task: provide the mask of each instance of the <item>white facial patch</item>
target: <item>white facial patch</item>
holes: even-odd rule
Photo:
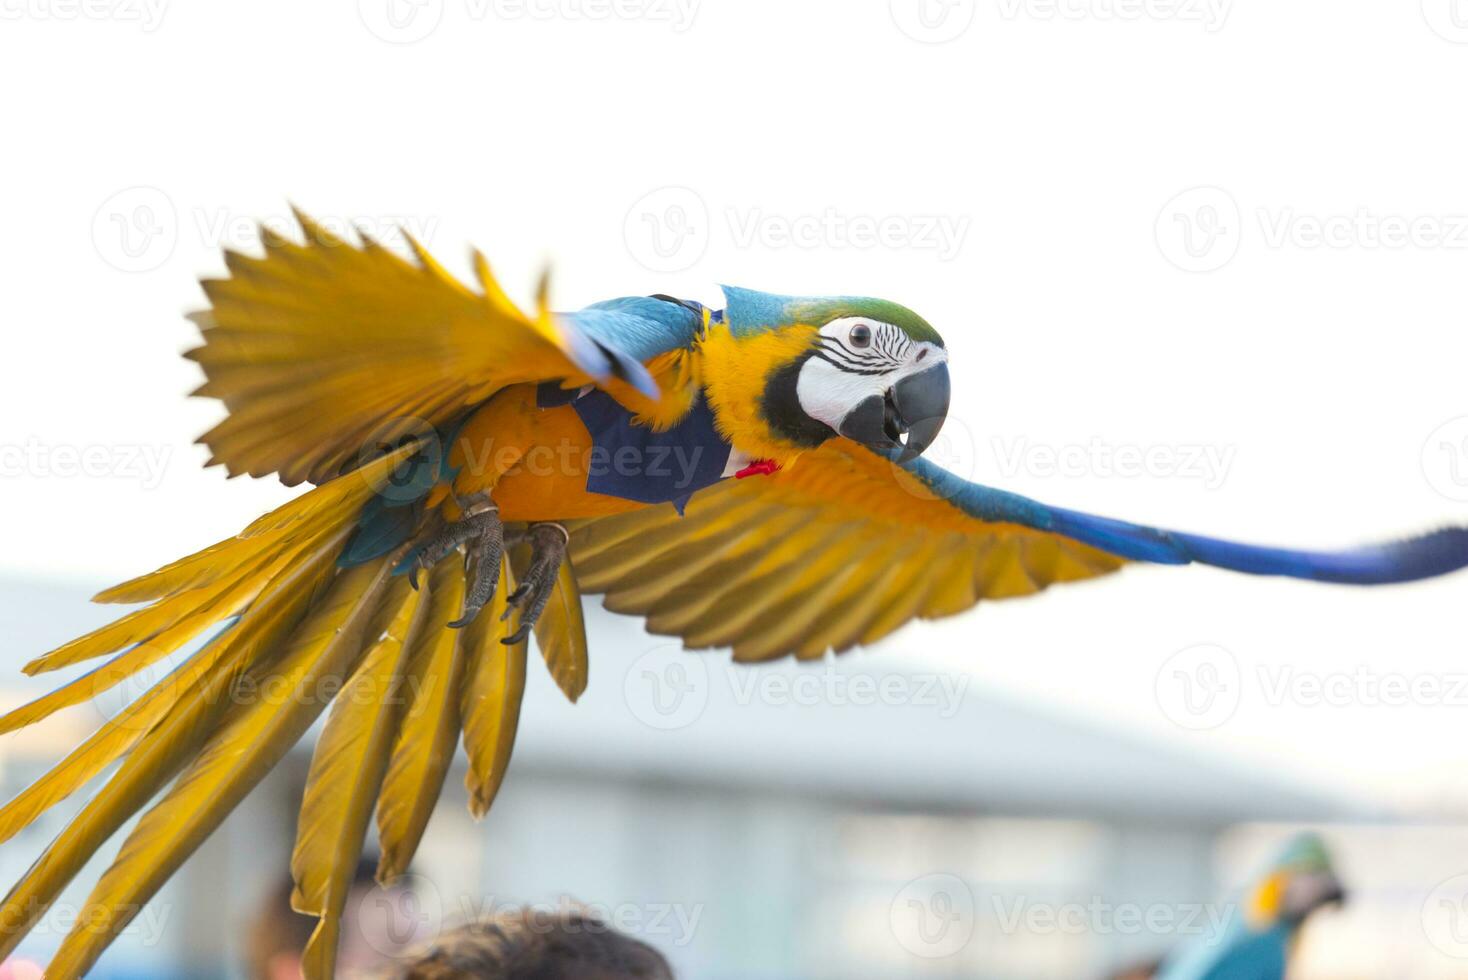
[[[819,350],[803,364],[797,382],[797,397],[806,414],[838,431],[848,413],[868,397],[881,397],[901,379],[946,361],[948,352],[942,347],[927,341],[915,341],[895,325],[863,317],[843,317],[829,322],[820,331]]]

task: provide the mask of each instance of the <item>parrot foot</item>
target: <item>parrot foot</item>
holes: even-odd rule
[[[532,629],[547,605],[554,587],[561,565],[565,561],[569,534],[565,527],[558,523],[544,522],[531,525],[527,532],[532,549],[532,561],[523,580],[509,597],[501,620],[507,619],[517,608],[521,613],[519,624],[514,633],[500,641],[507,646],[522,642]]]
[[[486,493],[472,495],[459,503],[464,518],[446,526],[419,551],[409,572],[409,585],[417,590],[419,573],[431,568],[461,546],[467,544],[473,570],[473,578],[465,600],[464,615],[449,626],[459,628],[473,621],[474,616],[493,594],[498,582],[498,572],[504,547],[503,529],[497,508]]]

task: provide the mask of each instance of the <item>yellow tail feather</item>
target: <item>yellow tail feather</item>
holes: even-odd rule
[[[514,743],[526,678],[527,642],[506,646],[499,639],[518,626],[518,615],[503,624],[499,621],[506,605],[506,597],[514,590],[514,580],[507,563],[503,563],[496,595],[470,628],[469,645],[472,666],[464,688],[461,706],[464,744],[469,763],[465,781],[471,814],[478,819],[488,812],[506,773]]]
[[[288,635],[309,606],[315,586],[329,579],[334,571],[334,554],[325,550],[301,573],[310,577],[282,585],[254,607],[221,641],[226,646],[215,666],[181,688],[164,716],[128,754],[117,771],[60,834],[0,904],[0,960],[9,954],[91,856],[181,768],[206,737],[227,706],[231,690],[250,663]]]
[[[588,648],[580,593],[570,562],[561,562],[551,596],[534,629],[538,647],[555,682],[569,700],[575,704],[588,685]]]
[[[436,564],[426,583],[428,612],[422,632],[416,632],[408,657],[408,704],[394,744],[376,815],[381,851],[377,878],[385,883],[403,874],[412,859],[439,795],[459,740],[459,693],[465,669],[464,631],[446,628],[462,609],[464,586],[462,562],[450,559]]]
[[[388,762],[404,699],[405,660],[415,625],[421,627],[420,594],[411,590],[405,578],[398,578],[382,608],[391,612],[389,623],[333,705],[329,718],[315,749],[300,814],[291,868],[295,883],[292,905],[297,911],[321,917],[304,953],[303,969],[308,980],[333,975],[339,923]]]
[[[254,681],[239,690],[261,692],[232,705],[191,764],[167,794],[144,815],[90,895],[81,915],[49,966],[49,977],[80,977],[174,871],[307,730],[326,705],[325,691],[334,689],[355,668],[366,644],[365,630],[387,585],[391,566],[385,558],[338,574],[326,595],[295,630],[283,653],[251,668],[246,676]]]

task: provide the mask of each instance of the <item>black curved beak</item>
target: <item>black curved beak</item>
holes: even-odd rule
[[[901,380],[881,397],[873,396],[861,402],[847,414],[840,427],[840,434],[878,451],[900,450],[897,460],[903,463],[918,456],[932,444],[943,426],[949,406],[951,390],[946,363],[941,363]]]
[[[1283,904],[1285,916],[1300,922],[1314,911],[1326,905],[1343,905],[1347,897],[1346,890],[1332,872],[1327,870],[1293,875],[1286,886]]]

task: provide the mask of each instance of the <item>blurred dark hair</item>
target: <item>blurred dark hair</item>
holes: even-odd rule
[[[430,947],[387,976],[396,980],[673,980],[673,973],[665,958],[651,946],[618,932],[589,913],[576,909],[548,909],[529,906],[446,930]]]

